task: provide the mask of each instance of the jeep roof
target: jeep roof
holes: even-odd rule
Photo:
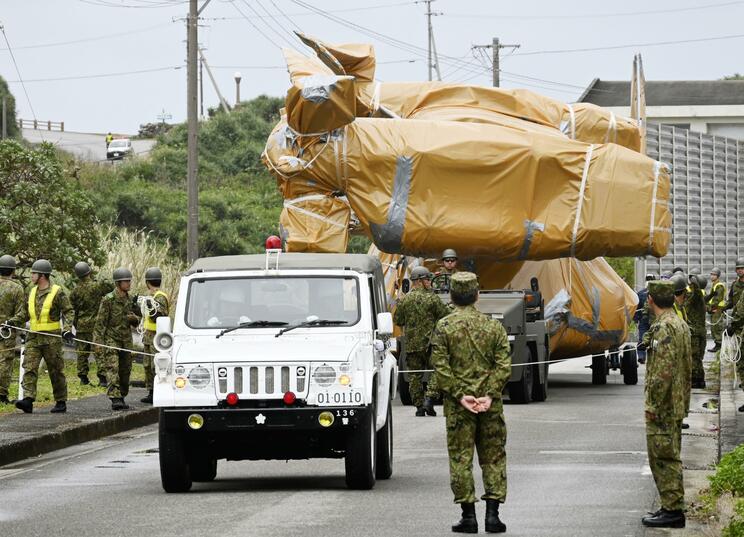
[[[287,269],[346,269],[364,273],[372,273],[378,278],[382,278],[382,267],[378,258],[364,254],[303,253],[279,253],[278,266],[280,270]],[[251,255],[239,255],[198,258],[184,274],[189,275],[199,272],[234,271],[243,270],[264,270],[267,262],[267,254],[255,254]],[[268,266],[273,269],[277,264],[276,254],[270,254]]]

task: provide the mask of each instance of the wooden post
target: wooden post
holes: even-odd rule
[[[33,123],[33,127],[35,130],[39,128],[38,127],[37,119],[34,119]]]
[[[60,122],[60,131],[63,132],[64,132],[64,121]]]
[[[47,125],[49,131],[51,131],[52,126],[51,125],[51,120],[48,120]]]

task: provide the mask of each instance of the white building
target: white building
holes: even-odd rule
[[[695,132],[744,140],[744,80],[715,80],[711,81],[647,81],[645,86],[647,119],[651,123],[657,123],[670,125]],[[597,78],[593,81],[577,101],[596,104],[623,116],[630,116],[630,82],[622,81],[603,81]]]

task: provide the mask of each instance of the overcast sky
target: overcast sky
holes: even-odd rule
[[[525,87],[569,102],[575,100],[594,77],[614,81],[630,77],[633,53],[642,52],[647,80],[714,79],[743,70],[744,1],[628,0],[617,2],[535,0],[513,1],[479,0],[437,0],[432,3],[434,30],[444,80],[491,85],[487,58],[473,56],[472,44],[489,44],[495,35],[505,44],[521,44],[520,50],[502,50],[502,87]],[[136,133],[140,123],[155,121],[164,109],[176,121],[184,121],[186,88],[184,15],[188,12],[188,2],[179,0],[2,0],[0,19],[26,84],[31,106],[25,96],[5,42],[0,40],[0,74],[9,82],[16,97],[18,118],[32,119],[31,104],[39,120],[64,121],[69,131]],[[426,4],[385,0],[320,0],[297,2],[290,0],[212,0],[201,16],[200,43],[228,102],[235,101],[234,72],[242,72],[241,96],[244,100],[260,94],[284,95],[289,82],[279,47],[293,46],[307,52],[289,33],[294,27],[329,42],[372,42],[377,50],[377,77],[384,81],[426,80]],[[205,74],[205,105],[216,106],[218,99]],[[545,51],[620,46],[636,46],[606,50],[553,53]],[[346,20],[341,24],[307,9],[309,5]],[[699,40],[657,47],[645,44],[682,40]],[[133,71],[147,71],[105,78],[100,75]],[[362,31],[383,35],[374,38]]]

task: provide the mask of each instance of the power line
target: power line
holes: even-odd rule
[[[78,0],[79,2],[100,7],[124,8],[143,9],[164,8],[177,6],[181,4],[187,3],[187,0],[162,0],[151,2],[144,0],[139,0],[139,2],[135,4],[116,3],[112,0]],[[137,0],[129,0],[130,2],[134,1],[137,2]]]
[[[27,45],[14,47],[17,52],[17,50],[32,49],[62,46],[89,42],[103,40],[146,32],[172,25],[172,22],[171,22],[125,32],[114,33],[98,36],[66,41],[53,42],[31,45]],[[9,50],[6,48],[0,48],[0,50]]]
[[[266,39],[276,47],[281,50],[283,47],[280,45],[265,33],[259,27],[253,23],[247,15],[236,5],[235,0],[230,0],[231,4],[250,25]]]
[[[732,34],[734,35],[718,36],[703,38],[654,42],[639,43],[598,47],[593,47],[569,49],[547,50],[519,53],[512,54],[515,56],[524,56],[548,54],[556,54],[586,52],[631,48],[655,46],[663,46],[679,44],[704,42],[711,41],[743,38],[744,34]]]
[[[681,8],[626,12],[583,14],[578,13],[570,14],[537,15],[473,14],[460,14],[456,13],[452,14],[448,13],[448,17],[461,18],[476,18],[480,19],[487,18],[532,20],[575,19],[608,18],[655,15],[704,10],[709,9],[744,4],[744,0],[739,0],[713,4]]]
[[[416,1],[408,1],[406,2],[398,2],[353,8],[349,8],[327,11],[330,13],[340,13],[366,11],[388,8],[415,5]],[[301,11],[303,12],[287,13],[282,13],[285,17],[290,18],[287,16],[308,16],[317,15],[317,13],[310,11]],[[220,20],[238,20],[244,17],[213,17],[209,18],[202,18],[202,20],[211,20],[215,21]],[[258,17],[250,17],[253,18],[267,18],[264,16],[260,16]]]
[[[275,0],[270,0],[272,5],[273,5],[282,16],[288,20],[291,25],[295,27],[295,29],[301,32],[302,33],[304,33],[302,29],[278,6],[274,1]]]
[[[273,26],[267,19],[263,17],[259,19],[267,28],[281,39],[288,43],[291,48],[295,48],[296,44],[289,39],[282,33],[276,30]],[[257,10],[246,0],[242,0],[243,4],[251,10],[257,16],[261,17]],[[256,0],[252,0],[257,2],[262,9],[264,7]],[[269,16],[273,19],[270,13],[264,9]]]
[[[25,80],[26,83],[44,82],[63,81],[89,79],[114,77],[138,74],[150,73],[162,71],[183,69],[183,66],[163,66],[165,67],[119,72],[82,75],[78,75],[59,77],[32,79]],[[24,83],[19,74],[19,80],[9,80],[8,83]]]
[[[17,74],[25,95],[35,123],[37,121],[37,117],[29,95],[21,74],[11,46],[8,39],[6,34],[4,25],[0,25],[0,30],[2,33],[13,63]],[[43,141],[43,134],[42,139]]]

